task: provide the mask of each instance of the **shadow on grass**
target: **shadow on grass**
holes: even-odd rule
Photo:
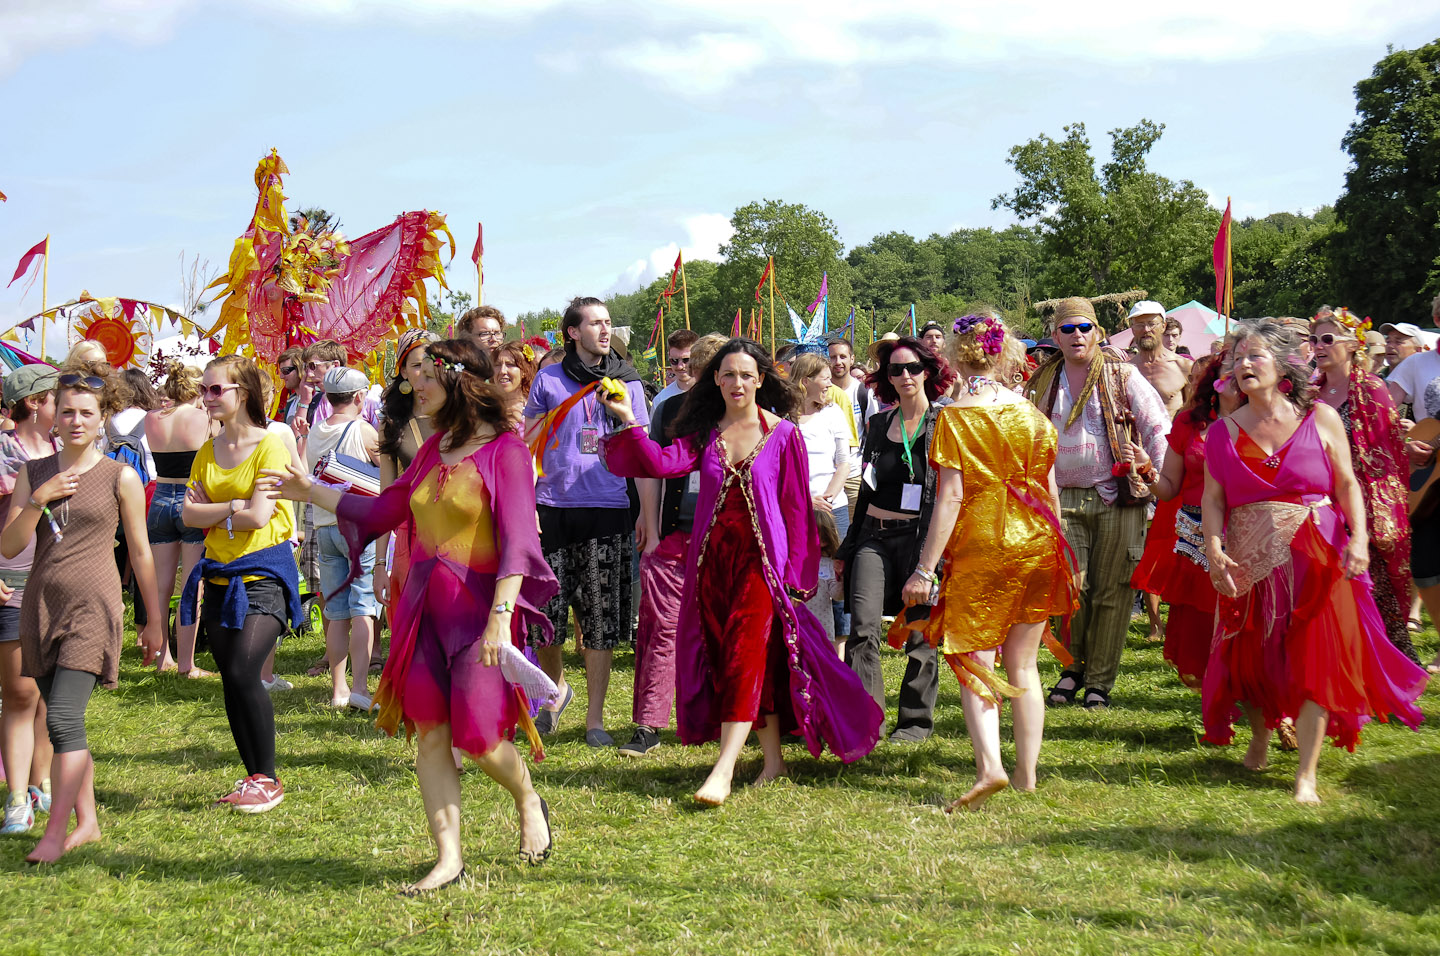
[[[1427,754],[1360,768],[1345,777],[1342,787],[1395,801],[1382,810],[1358,812],[1337,818],[1298,805],[1285,812],[1299,818],[1267,829],[1231,828],[1212,822],[1179,826],[1122,824],[1057,831],[1022,841],[1029,844],[1056,847],[1085,847],[1164,860],[1173,858],[1189,863],[1236,860],[1270,875],[1291,871],[1329,894],[1361,896],[1402,913],[1417,915],[1433,909],[1436,852],[1440,847],[1440,808],[1433,799],[1433,783],[1440,778],[1440,754]],[[1281,894],[1288,903],[1278,906],[1263,889],[1241,895],[1264,905],[1268,914],[1282,918],[1289,915],[1298,926],[1314,914],[1296,911],[1293,895]],[[1249,776],[1256,786],[1275,786],[1278,782],[1259,774]],[[1234,890],[1218,889],[1217,895],[1234,894]]]

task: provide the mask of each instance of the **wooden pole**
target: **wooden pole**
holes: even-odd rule
[[[772,363],[776,354],[774,288],[775,290],[775,271],[774,267],[773,256],[769,257],[769,266],[770,284],[769,293],[770,315],[770,336],[771,340],[770,347]]]
[[[50,257],[49,241],[50,237],[47,233],[45,244],[45,252],[42,266],[42,317],[41,328],[40,359],[46,359],[46,352],[45,339],[48,322],[48,318],[44,317],[43,313],[48,310],[48,265]]]
[[[688,306],[688,292],[683,262],[683,255],[676,255],[680,262],[680,274],[682,282],[682,299],[684,308],[685,326],[688,331],[691,327]]]
[[[661,364],[662,380],[667,369],[668,351],[664,329],[664,320],[665,310],[668,300],[662,298],[661,307],[658,314],[659,330],[656,341],[656,348]]]

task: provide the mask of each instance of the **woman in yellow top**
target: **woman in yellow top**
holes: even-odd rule
[[[979,809],[987,798],[1010,784],[1000,756],[998,694],[1012,698],[1016,754],[1015,787],[1033,791],[1044,720],[1044,702],[1035,659],[1050,616],[1069,614],[1076,604],[1059,523],[1059,496],[1054,474],[1056,430],[1032,404],[993,378],[1009,332],[995,315],[957,319],[948,349],[962,386],[956,402],[941,410],[929,456],[938,471],[935,510],[916,570],[901,592],[907,605],[927,603],[935,580],[934,571],[943,551],[946,572],[927,632],[961,682],[964,713],[976,756],[978,780],[972,789],[948,806]],[[1010,684],[993,674],[996,648],[1001,649]]]
[[[295,527],[290,509],[281,507],[269,494],[276,482],[261,475],[261,470],[285,470],[291,463],[291,454],[279,437],[267,431],[261,376],[253,361],[236,354],[212,360],[202,376],[201,392],[208,415],[221,426],[218,436],[198,450],[182,515],[187,526],[206,529],[205,555],[187,579],[180,607],[182,625],[193,623],[200,582],[204,580],[203,622],[222,680],[227,717],[248,776],[216,802],[250,814],[267,811],[283,800],[283,789],[275,775],[274,709],[261,681],[262,667],[287,624],[298,626],[300,614],[298,573],[290,541]]]

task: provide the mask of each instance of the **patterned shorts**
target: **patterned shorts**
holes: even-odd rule
[[[554,627],[554,637],[549,646],[558,646],[564,643],[569,609],[574,607],[586,649],[609,650],[633,644],[632,621],[633,524],[627,508],[560,508],[538,505],[542,551],[560,586],[557,595],[542,609]],[[533,647],[543,645],[538,631],[532,628],[529,639]]]

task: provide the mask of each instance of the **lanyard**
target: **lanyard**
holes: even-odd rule
[[[907,434],[903,412],[897,412],[900,416],[899,422],[902,435],[902,459],[907,467],[911,482],[914,482],[914,472],[912,450],[913,445],[923,430],[924,414],[916,432],[912,435]]]

